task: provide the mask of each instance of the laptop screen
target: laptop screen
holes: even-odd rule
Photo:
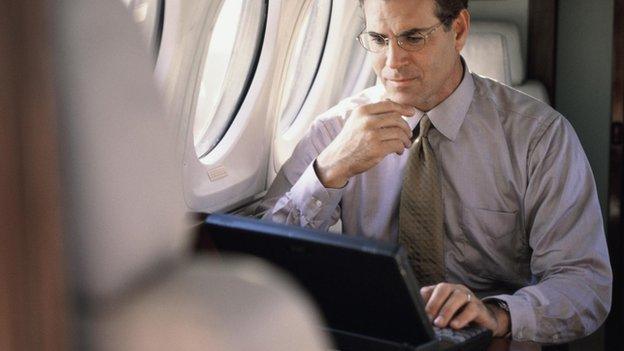
[[[219,214],[208,215],[202,227],[201,234],[203,242],[207,240],[218,250],[249,254],[265,259],[286,271],[309,293],[321,311],[329,329],[377,338],[403,344],[418,345],[430,341],[435,337],[424,312],[424,307],[419,296],[419,287],[408,264],[405,255],[398,245],[378,242],[363,238],[325,232],[273,223],[250,218]]]

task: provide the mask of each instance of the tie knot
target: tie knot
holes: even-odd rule
[[[420,122],[420,132],[419,137],[426,138],[428,134],[429,130],[431,126],[431,122],[428,116],[425,113],[422,118]]]

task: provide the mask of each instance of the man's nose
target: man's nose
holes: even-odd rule
[[[386,49],[386,66],[389,68],[398,68],[405,65],[408,56],[408,52],[404,49],[399,46],[396,38],[388,41],[388,46]]]

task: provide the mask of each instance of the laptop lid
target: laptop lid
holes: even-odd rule
[[[263,258],[289,272],[307,291],[315,301],[322,312],[328,328],[414,346],[435,340],[433,329],[425,314],[417,283],[404,251],[399,245],[375,241],[368,239],[278,224],[251,218],[220,214],[212,214],[207,217],[201,229],[202,241],[208,239],[217,250],[249,254]]]

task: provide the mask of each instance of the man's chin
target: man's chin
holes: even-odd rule
[[[411,106],[416,106],[418,103],[417,95],[408,91],[399,91],[395,90],[387,89],[384,97],[398,103]]]

